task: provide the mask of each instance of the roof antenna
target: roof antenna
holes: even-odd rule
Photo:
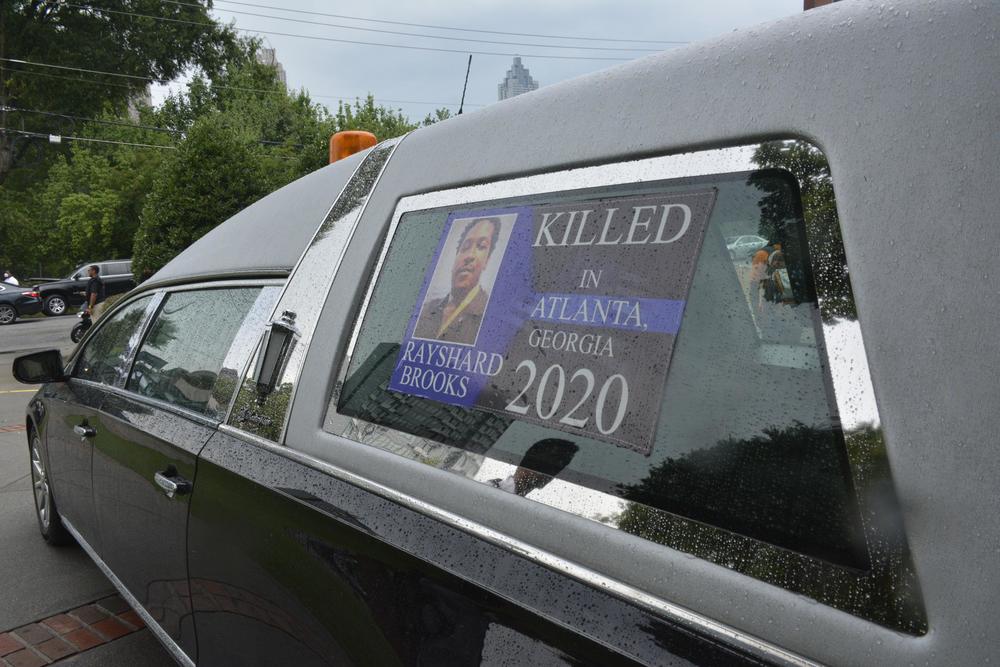
[[[464,104],[464,100],[466,92],[469,74],[471,67],[472,58],[472,54],[470,54],[468,59],[467,70],[463,87],[462,95],[459,109],[456,115],[461,115],[463,110]]]

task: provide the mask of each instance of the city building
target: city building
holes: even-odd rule
[[[152,100],[151,87],[147,84],[145,88],[132,94],[129,98],[127,109],[127,115],[133,122],[138,123],[140,119],[140,109],[146,107],[152,107],[153,102]]]
[[[523,66],[519,56],[514,56],[512,67],[507,72],[505,77],[498,86],[498,100],[503,100],[538,89],[539,85],[530,75],[528,69]]]
[[[272,48],[261,48],[257,53],[257,60],[260,64],[274,67],[276,71],[278,80],[287,87],[286,73],[284,68],[278,60],[276,56],[276,50]]]

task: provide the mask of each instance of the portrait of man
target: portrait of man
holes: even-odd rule
[[[467,345],[475,344],[495,280],[498,266],[510,234],[509,228],[516,216],[505,215],[459,219],[455,220],[441,253],[413,334],[415,338],[436,340]],[[453,260],[448,271],[449,242],[456,236]],[[443,285],[447,285],[447,295],[435,296]]]

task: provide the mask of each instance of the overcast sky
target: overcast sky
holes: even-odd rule
[[[543,86],[618,64],[615,60],[571,60],[538,57],[548,55],[620,58],[640,57],[652,51],[591,51],[551,47],[572,46],[661,49],[676,48],[668,44],[590,41],[463,32],[288,12],[273,7],[380,20],[540,35],[690,42],[801,12],[802,0],[710,0],[702,3],[685,0],[446,0],[402,3],[395,0],[373,0],[363,3],[328,0],[247,0],[241,3],[215,0],[214,17],[240,28],[347,40],[452,49],[459,52],[449,53],[331,42],[260,32],[265,44],[276,49],[291,88],[305,88],[315,100],[335,111],[338,97],[364,96],[370,91],[384,105],[400,109],[415,121],[439,106],[457,111],[469,51],[520,54],[532,77]],[[497,100],[497,86],[512,63],[511,55],[474,55],[466,98],[467,113]],[[526,44],[519,45],[446,40],[310,24],[296,21],[328,23],[361,28]],[[162,103],[167,87],[157,86],[153,92],[154,104]],[[292,21],[249,15],[262,14],[297,19]]]

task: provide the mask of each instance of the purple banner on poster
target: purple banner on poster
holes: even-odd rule
[[[389,385],[392,390],[460,406],[486,410],[650,453],[662,391],[705,229],[715,198],[715,191],[702,189],[683,193],[614,198],[524,207],[455,211],[449,216],[414,308]]]

